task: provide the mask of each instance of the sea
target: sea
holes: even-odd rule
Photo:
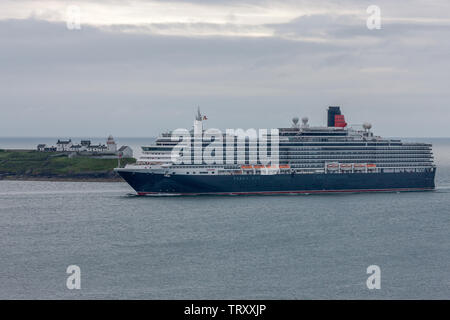
[[[126,183],[90,182],[0,181],[0,299],[450,299],[450,138],[421,138],[408,140],[432,142],[437,166],[436,191],[428,192],[394,193],[263,196],[214,196],[138,197]],[[0,148],[33,149],[42,138],[0,138]],[[151,142],[151,138],[116,138],[119,143],[136,147]],[[380,289],[368,289],[367,281],[376,274]],[[54,143],[54,139],[42,143]]]

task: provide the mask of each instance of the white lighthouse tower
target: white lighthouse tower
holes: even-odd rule
[[[107,140],[107,151],[111,153],[116,153],[117,151],[117,146],[112,136],[113,135],[109,135],[108,139]]]

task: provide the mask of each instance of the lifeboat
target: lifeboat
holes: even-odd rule
[[[331,164],[327,164],[327,169],[330,170],[338,170],[339,166],[339,164],[337,163],[329,163]]]
[[[365,170],[366,168],[366,164],[356,163],[354,165],[354,170],[358,171]]]

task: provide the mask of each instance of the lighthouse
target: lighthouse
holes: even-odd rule
[[[107,151],[111,153],[116,153],[117,151],[117,146],[112,136],[113,135],[109,135],[108,139],[107,140]]]

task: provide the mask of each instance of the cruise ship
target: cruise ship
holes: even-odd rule
[[[409,143],[396,139],[389,139],[374,135],[371,124],[367,123],[357,126],[348,126],[339,106],[329,106],[327,112],[327,126],[310,126],[306,117],[300,121],[296,116],[289,127],[272,130],[256,137],[233,133],[221,133],[213,139],[204,139],[208,131],[202,125],[207,118],[198,111],[195,118],[193,130],[186,130],[189,139],[184,141],[184,149],[180,147],[181,136],[174,135],[174,131],[161,134],[152,145],[142,147],[142,155],[135,164],[114,170],[140,195],[183,195],[298,194],[365,192],[388,192],[433,190],[436,170],[433,158],[432,145],[427,143]],[[204,156],[207,150],[211,151],[211,141],[224,150],[209,152],[210,157]],[[265,152],[268,157],[261,157],[261,151]]]

